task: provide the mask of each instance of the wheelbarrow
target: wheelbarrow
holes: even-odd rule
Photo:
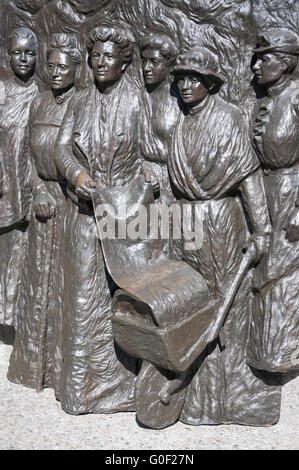
[[[169,426],[178,420],[185,401],[187,390],[186,379],[191,366],[204,350],[208,344],[217,338],[240,285],[254,258],[255,249],[252,245],[245,254],[236,277],[225,295],[214,299],[207,296],[205,301],[197,302],[197,308],[190,308],[189,315],[185,315],[189,305],[194,305],[189,296],[182,293],[182,298],[186,301],[185,310],[175,323],[167,321],[167,307],[163,312],[162,318],[144,293],[144,289],[136,288],[133,295],[126,290],[117,290],[113,300],[113,310],[112,323],[115,340],[123,350],[132,356],[143,360],[142,367],[137,379],[135,391],[136,409],[138,419],[142,424],[152,428],[159,429]],[[186,263],[178,263],[172,267],[177,269],[176,275],[180,273],[182,279],[192,269]],[[165,292],[163,282],[159,279],[153,289],[158,289],[157,295],[163,296]],[[178,292],[181,286],[178,282],[177,286]],[[192,274],[198,276],[198,272]]]
[[[252,261],[255,249],[251,246],[244,256],[237,275],[225,295],[212,298],[202,275],[183,261],[169,260],[161,251],[158,241],[149,239],[139,240],[120,239],[116,237],[109,238],[100,235],[102,247],[108,271],[119,288],[114,294],[112,306],[112,327],[115,340],[126,353],[143,361],[136,381],[135,396],[137,418],[145,426],[157,429],[165,428],[178,420],[186,397],[187,389],[187,376],[193,363],[211,342],[218,336],[237,291]],[[98,226],[100,221],[97,216],[100,204],[105,204],[106,210],[113,222],[119,222],[118,208],[136,201],[145,207],[153,202],[152,186],[139,177],[130,186],[114,188],[97,188],[92,195]]]

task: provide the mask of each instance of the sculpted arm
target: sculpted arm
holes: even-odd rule
[[[240,186],[241,195],[244,206],[249,219],[249,223],[252,233],[252,240],[256,249],[256,261],[258,261],[267,251],[272,230],[268,209],[265,191],[264,187],[262,170],[260,168],[244,180]]]
[[[73,129],[75,121],[75,108],[72,100],[69,105],[63,121],[60,130],[56,144],[55,161],[60,172],[71,185],[75,186],[76,190],[75,191],[77,195],[85,199],[90,200],[89,184],[90,185],[94,184],[92,178],[87,174],[85,169],[78,161],[73,152],[72,143]],[[84,110],[80,111],[84,113]]]
[[[32,105],[30,111],[29,120],[26,132],[26,157],[28,162],[29,168],[29,182],[33,196],[33,202],[32,207],[34,212],[38,217],[45,218],[50,218],[54,216],[56,212],[56,204],[54,200],[47,190],[43,181],[40,177],[39,177],[31,150],[30,141],[30,134],[32,130],[36,109],[38,105],[38,99]]]

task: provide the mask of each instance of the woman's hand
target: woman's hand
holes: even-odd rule
[[[44,191],[40,191],[34,198],[32,207],[35,214],[39,217],[47,219],[54,217],[56,214],[56,203],[54,198],[48,193]]]
[[[90,193],[90,189],[94,187],[95,187],[96,184],[92,178],[86,173],[80,173],[78,177],[77,178],[75,192],[78,196],[86,200],[90,200],[91,198]]]

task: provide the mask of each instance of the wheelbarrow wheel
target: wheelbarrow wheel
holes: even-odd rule
[[[136,412],[138,421],[144,426],[155,429],[163,429],[173,424],[178,420],[185,401],[187,391],[187,387],[184,383],[183,379],[181,380],[171,372],[158,369],[147,361],[143,361],[142,367],[136,381],[135,394]],[[166,393],[168,389],[174,389],[170,395]]]

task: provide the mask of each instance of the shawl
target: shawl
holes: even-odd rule
[[[206,200],[222,198],[230,191],[238,186],[238,184],[258,168],[259,162],[253,150],[245,123],[237,107],[228,104],[218,97],[209,96],[204,106],[195,114],[181,115],[174,133],[172,143],[172,149],[169,161],[169,171],[172,182],[181,195],[190,200]]]

